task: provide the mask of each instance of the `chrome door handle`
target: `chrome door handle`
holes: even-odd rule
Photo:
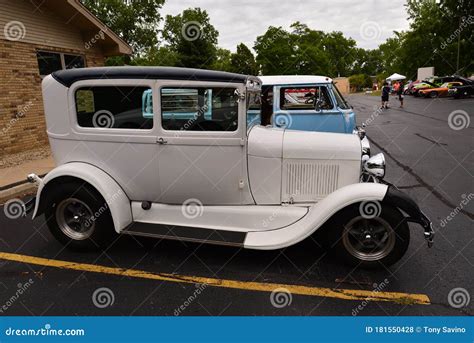
[[[160,137],[160,138],[157,139],[157,143],[160,144],[167,144],[168,142],[168,141]]]

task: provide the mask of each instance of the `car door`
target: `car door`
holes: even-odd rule
[[[245,100],[245,86],[241,84],[180,81],[160,81],[157,86],[158,102],[160,116],[157,140],[158,171],[161,193],[156,202],[171,204],[181,204],[187,201],[205,205],[244,204],[253,203],[249,187],[247,174]]]
[[[342,114],[335,105],[333,97],[331,95],[331,91],[326,84],[303,84],[299,85],[284,85],[275,87],[273,122],[274,126],[298,130],[329,132],[345,132],[345,126],[344,119]],[[315,101],[323,101],[323,105],[318,109],[315,108]]]

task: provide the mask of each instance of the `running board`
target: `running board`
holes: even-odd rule
[[[209,229],[190,227],[159,224],[155,224],[139,222],[134,222],[127,228],[120,233],[146,237],[195,242],[210,244],[236,246],[243,246],[247,233],[243,232],[229,231]]]

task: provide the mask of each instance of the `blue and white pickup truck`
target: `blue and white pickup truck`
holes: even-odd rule
[[[282,75],[280,76],[259,76],[262,82],[262,93],[261,116],[259,110],[248,109],[247,119],[249,126],[253,124],[261,124],[297,130],[354,134],[358,134],[361,138],[362,149],[366,155],[370,156],[370,146],[363,129],[357,127],[354,110],[345,100],[331,78],[323,76],[303,75]]]

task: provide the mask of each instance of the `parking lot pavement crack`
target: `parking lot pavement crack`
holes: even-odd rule
[[[449,145],[445,143],[441,143],[429,138],[422,135],[418,133],[415,133],[415,135],[432,143],[438,145],[442,145],[447,146]]]
[[[390,158],[401,168],[406,172],[415,178],[417,182],[431,192],[437,199],[450,208],[456,208],[457,206],[451,202],[432,186],[429,184],[421,177],[410,167],[401,162],[393,156],[390,152],[375,141],[371,138],[371,143],[372,143],[385,154]],[[474,214],[461,208],[458,212],[466,216],[472,220],[474,220]]]

